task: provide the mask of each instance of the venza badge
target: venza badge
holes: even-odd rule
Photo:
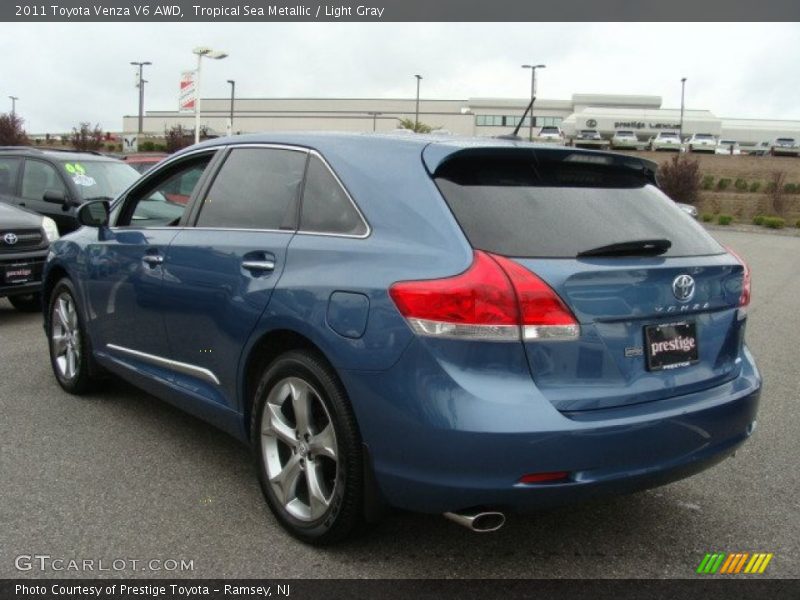
[[[673,293],[677,300],[683,302],[688,302],[693,298],[695,291],[695,281],[690,275],[682,274],[675,278],[672,284]]]

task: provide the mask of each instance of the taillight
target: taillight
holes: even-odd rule
[[[733,250],[729,247],[726,246],[726,250],[743,266],[743,276],[742,287],[740,296],[738,306],[743,308],[749,305],[751,297],[751,272],[747,263]]]
[[[464,273],[443,279],[399,282],[391,285],[389,294],[414,331],[419,335],[465,339],[478,339],[490,341],[514,341],[522,339],[575,339],[579,334],[579,326],[573,315],[553,290],[544,282],[522,266],[506,258],[475,250],[473,264]]]

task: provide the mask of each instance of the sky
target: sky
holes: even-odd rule
[[[138,98],[132,61],[152,61],[145,71],[145,110],[176,110],[180,71],[194,69],[196,58],[190,50],[201,45],[225,51],[230,57],[219,61],[203,60],[202,97],[230,97],[229,78],[236,81],[236,97],[415,97],[415,74],[422,74],[421,97],[439,99],[466,99],[472,97],[530,97],[530,71],[519,68],[526,63],[548,65],[537,73],[538,98],[569,99],[574,92],[661,95],[664,108],[680,107],[681,77],[686,77],[686,109],[708,109],[720,117],[800,119],[800,91],[795,80],[800,68],[799,23],[657,23],[174,23],[0,23],[0,112],[11,112],[10,94],[18,97],[17,112],[29,133],[64,132],[86,120],[107,130],[120,131],[123,115],[138,115]]]

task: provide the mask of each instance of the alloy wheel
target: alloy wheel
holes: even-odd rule
[[[319,394],[307,381],[298,377],[287,377],[277,382],[268,395],[261,415],[262,454],[268,480],[272,491],[286,512],[300,521],[309,522],[319,520],[328,510],[335,492],[339,464],[339,454],[335,431],[330,414]]]
[[[57,298],[54,304],[51,316],[52,328],[51,337],[55,362],[61,376],[69,380],[75,377],[80,366],[81,356],[81,347],[80,332],[75,304],[73,298],[68,292],[64,291]]]

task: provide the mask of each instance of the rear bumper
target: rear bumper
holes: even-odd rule
[[[517,372],[513,363],[505,373],[452,373],[415,363],[414,352],[409,352],[387,373],[344,372],[343,377],[353,399],[365,443],[369,446],[377,484],[390,505],[415,511],[435,513],[482,506],[521,511],[571,503],[603,495],[626,493],[668,483],[704,470],[729,456],[754,432],[761,380],[749,352],[744,351],[740,377],[715,388],[684,396],[623,407],[563,414],[531,390],[529,373]],[[527,485],[517,483],[523,474],[568,470],[570,479],[562,483]],[[493,388],[494,396],[484,393]],[[489,355],[487,365],[495,362]]]

